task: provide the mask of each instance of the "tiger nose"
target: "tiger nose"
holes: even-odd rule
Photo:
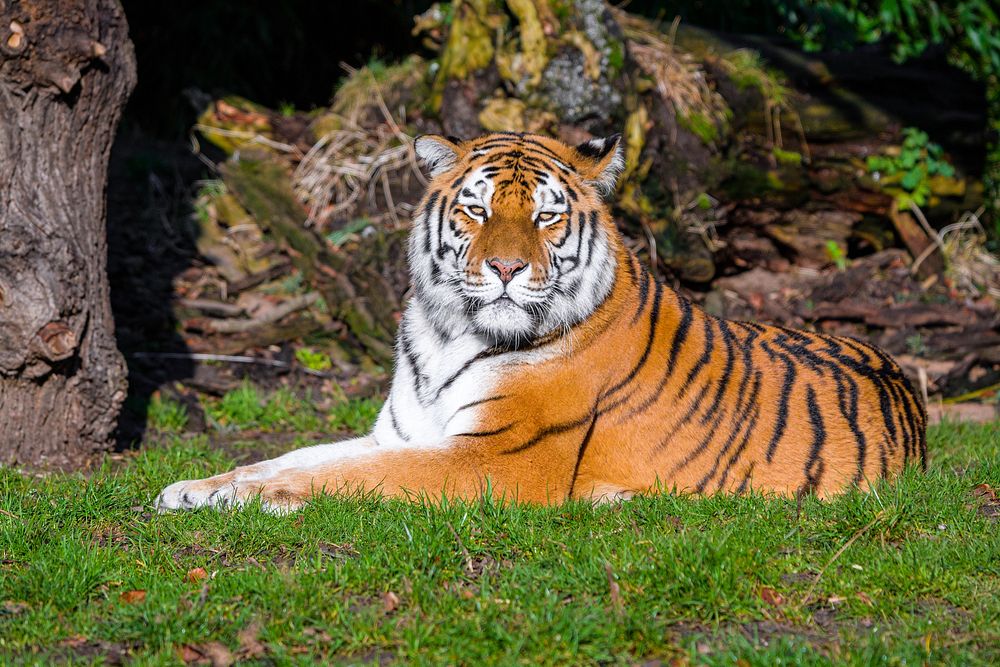
[[[527,267],[527,265],[522,259],[508,260],[494,257],[487,262],[494,272],[496,272],[504,284],[509,283],[515,275]]]

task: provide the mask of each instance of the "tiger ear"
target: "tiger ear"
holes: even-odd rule
[[[431,176],[434,177],[451,169],[457,161],[461,150],[459,140],[453,137],[446,137],[438,135],[422,135],[415,138],[414,149],[417,155],[427,168]]]
[[[603,194],[609,194],[614,190],[618,177],[624,169],[625,164],[621,141],[622,134],[615,134],[605,138],[597,138],[583,143],[575,147],[577,171]]]

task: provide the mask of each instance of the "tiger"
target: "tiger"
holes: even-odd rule
[[[264,508],[283,512],[300,506],[318,494],[349,494],[361,488],[404,499],[475,499],[487,495],[516,502],[550,504],[579,499],[595,503],[614,502],[660,491],[681,494],[759,494],[792,497],[813,493],[822,499],[855,487],[864,489],[926,458],[926,411],[900,366],[882,350],[856,339],[713,317],[655,276],[626,245],[606,201],[624,167],[621,135],[594,139],[575,146],[541,135],[501,131],[470,140],[434,135],[419,136],[412,147],[428,172],[428,188],[413,213],[407,251],[413,291],[398,328],[394,372],[389,392],[369,436],[310,447],[205,479],[174,482],[154,502],[159,511],[240,505],[257,498]]]

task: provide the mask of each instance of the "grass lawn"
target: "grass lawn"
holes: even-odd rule
[[[712,498],[650,497],[599,509],[577,503],[548,508],[477,503],[435,507],[365,498],[321,499],[289,517],[269,516],[253,506],[239,511],[153,515],[150,502],[167,482],[224,471],[233,461],[201,437],[169,436],[91,474],[36,477],[0,469],[0,664],[100,663],[121,661],[138,664],[323,663],[508,664],[852,664],[1000,664],[1000,527],[990,489],[1000,489],[1000,422],[986,425],[939,425],[930,432],[931,467],[926,475],[915,470],[870,494],[852,493],[830,502],[718,497]]]

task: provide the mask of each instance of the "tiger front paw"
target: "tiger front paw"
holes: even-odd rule
[[[259,497],[264,510],[276,513],[285,513],[301,506],[305,500],[298,494],[292,493],[281,484],[258,481],[239,481],[231,473],[202,480],[186,480],[177,482],[166,487],[157,497],[154,504],[155,509],[161,513],[180,510],[190,510],[205,507],[220,509],[241,506]]]

